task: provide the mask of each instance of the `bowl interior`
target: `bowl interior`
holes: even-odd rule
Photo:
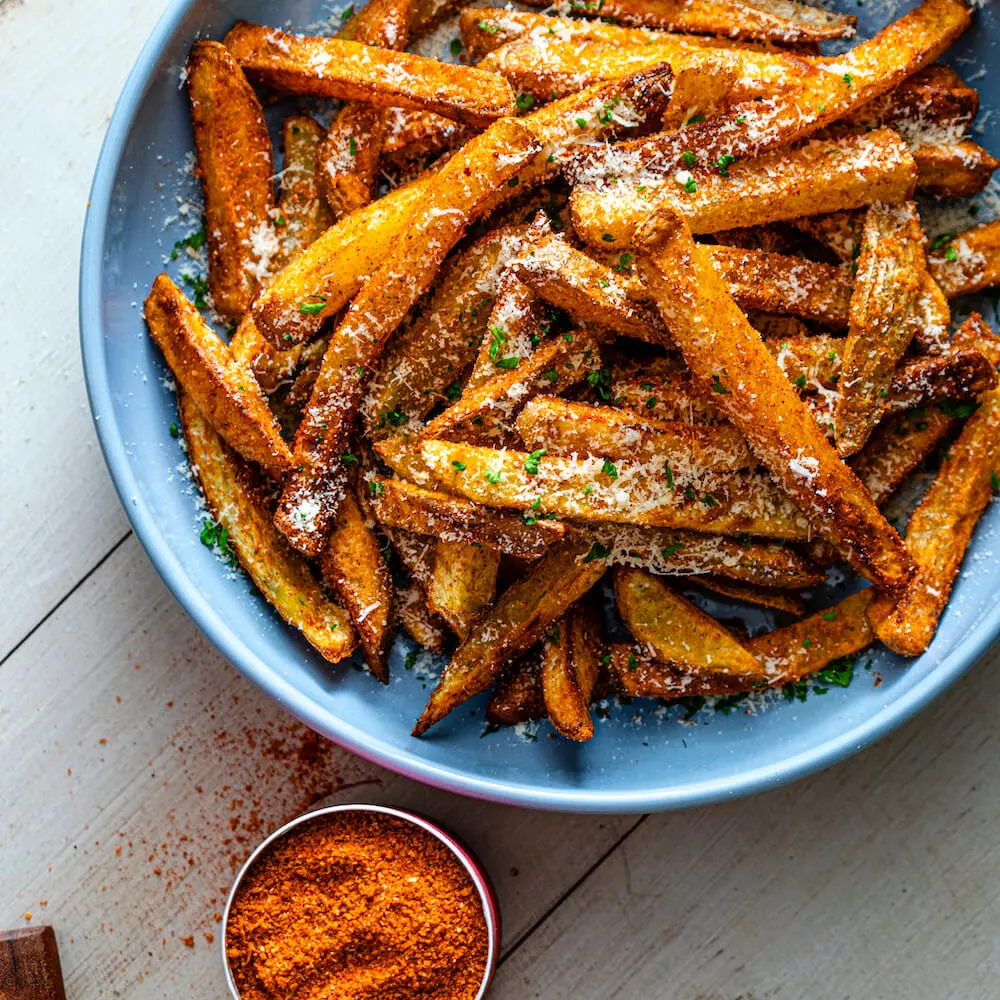
[[[392,654],[392,681],[386,690],[350,663],[331,668],[273,614],[244,577],[235,574],[198,540],[204,512],[190,478],[181,444],[170,434],[177,415],[168,371],[145,333],[140,309],[154,275],[165,269],[175,277],[193,267],[185,252],[170,260],[175,241],[196,227],[198,195],[190,170],[192,142],[181,67],[194,37],[220,38],[237,17],[316,32],[339,19],[339,10],[312,0],[286,0],[276,17],[274,5],[260,0],[180,0],[170,8],[138,60],[112,121],[95,179],[84,239],[81,276],[82,341],[90,397],[105,456],[136,533],[167,584],[191,616],[234,664],[314,728],[373,760],[422,780],[465,793],[543,808],[621,812],[693,805],[758,790],[833,762],[901,723],[944,688],[979,656],[1000,630],[1000,563],[993,550],[1000,509],[992,506],[979,525],[953,598],[930,650],[909,664],[881,649],[859,659],[853,684],[799,701],[771,695],[770,703],[697,713],[640,702],[600,710],[597,737],[584,747],[553,738],[547,723],[490,733],[483,724],[483,699],[475,700],[420,741],[408,734],[442,664],[399,639]],[[944,58],[983,92],[977,140],[994,152],[1000,149],[1000,125],[991,110],[1000,106],[999,86],[984,70],[996,61],[1000,11],[990,7],[977,11],[975,27]],[[968,211],[926,206],[933,231],[961,229],[977,220]],[[859,14],[862,34],[869,34],[900,12],[876,5],[836,4]],[[977,306],[992,323],[993,305],[983,297],[957,305],[956,314]],[[273,128],[296,103],[268,108]],[[979,221],[991,217],[992,186],[981,199]]]

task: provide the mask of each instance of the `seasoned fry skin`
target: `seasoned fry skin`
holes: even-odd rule
[[[555,548],[542,559],[524,579],[513,584],[475,624],[471,633],[456,651],[416,725],[412,734],[419,736],[461,704],[487,688],[497,676],[504,663],[528,649],[555,620],[577,599],[589,590],[603,574],[606,567],[602,559],[587,560],[587,549],[578,543],[566,542]]]
[[[1000,219],[978,226],[956,235],[946,234],[932,241],[928,256],[928,270],[947,297],[952,298],[1000,284]]]
[[[834,423],[838,454],[847,457],[859,451],[883,414],[894,369],[914,337],[917,319],[915,309],[926,269],[921,226],[915,204],[908,202],[898,206],[876,203],[868,208],[854,290],[851,298],[850,321],[834,414]]]
[[[628,248],[637,227],[654,212],[668,209],[682,216],[693,231],[698,234],[801,217],[808,212],[831,212],[863,206],[875,201],[900,202],[912,194],[917,171],[910,151],[892,130],[880,129],[866,134],[829,141],[813,140],[791,151],[774,153],[729,165],[727,178],[708,168],[690,171],[695,190],[690,191],[673,176],[668,180],[639,175],[634,183],[623,179],[614,185],[576,186],[571,197],[571,216],[576,232],[588,245],[607,248],[607,243]]]
[[[493,602],[500,552],[464,542],[439,540],[435,546],[431,579],[427,589],[428,609],[444,619],[460,639],[465,639],[470,633],[477,618]]]
[[[765,680],[764,669],[753,654],[720,624],[699,609],[694,604],[671,589],[659,578],[640,570],[632,569],[615,569],[614,587],[617,606],[626,625],[639,644],[655,659],[691,673],[735,675],[750,682]]]
[[[360,640],[365,659],[372,674],[384,684],[389,683],[388,652],[392,636],[391,628],[394,620],[392,580],[382,555],[379,540],[368,524],[352,490],[348,489],[344,493],[334,524],[321,557],[321,564],[324,578],[345,605]]]
[[[285,118],[282,128],[284,159],[275,224],[277,230],[283,234],[283,251],[288,255],[307,247],[334,222],[320,189],[319,167],[323,129],[316,120],[306,114]]]
[[[209,266],[209,285],[214,307],[225,320],[238,322],[246,311],[262,277],[269,273],[270,257],[276,252],[277,242],[272,225],[275,207],[273,150],[260,103],[236,61],[222,44],[200,40],[193,45],[187,64],[187,83],[199,177],[204,200]]]
[[[707,576],[700,576],[692,581],[705,589],[742,602],[784,612],[798,617],[804,615],[806,609],[804,599],[794,591],[765,587],[755,584],[729,580],[723,577]]]
[[[570,608],[565,615],[546,631],[541,657],[541,684],[545,709],[554,728],[566,738],[579,742],[585,742],[594,736],[594,725],[588,708],[600,669],[601,630],[598,609],[585,596]]]
[[[335,664],[350,655],[357,643],[348,616],[342,608],[325,598],[305,561],[288,546],[272,524],[269,511],[254,488],[249,470],[227,447],[189,396],[182,390],[178,395],[180,420],[191,463],[212,514],[227,533],[228,540],[240,563],[263,595],[289,624],[298,629],[326,660]]]
[[[499,118],[517,113],[511,86],[496,74],[345,40],[294,35],[238,20],[223,42],[240,65],[254,79],[288,93],[365,102],[384,107],[401,107],[428,110],[470,125],[486,127]]]
[[[982,147],[969,139],[952,144],[923,144],[913,147],[913,153],[918,171],[918,191],[922,194],[939,197],[955,198],[972,196],[984,190],[1000,162]]]
[[[161,273],[155,280],[143,309],[151,336],[162,351],[176,379],[225,441],[242,456],[259,464],[277,481],[291,468],[291,456],[252,372],[234,358],[229,349],[205,323],[198,311],[166,275]]]
[[[719,383],[726,391],[716,394],[716,404],[742,433],[754,452],[810,518],[815,527],[857,569],[890,593],[899,591],[915,570],[901,539],[878,510],[853,473],[840,460],[749,323],[727,293],[704,251],[693,242],[689,229],[677,215],[660,214],[650,219],[637,238],[644,251],[639,257],[639,267],[656,298],[661,314],[696,377],[707,387]]]
[[[523,722],[545,718],[546,708],[542,686],[540,654],[533,650],[505,670],[495,686],[486,710],[486,718],[489,723],[510,726]]]
[[[366,381],[379,361],[388,339],[417,299],[427,290],[447,253],[463,235],[466,226],[497,184],[501,184],[535,156],[540,146],[531,132],[513,120],[500,121],[451,160],[417,208],[397,250],[365,284],[331,339],[304,418],[295,437],[294,469],[285,484],[275,522],[297,548],[308,554],[317,553],[334,512],[326,498],[323,487],[330,469],[346,449],[348,435],[362,399]]]

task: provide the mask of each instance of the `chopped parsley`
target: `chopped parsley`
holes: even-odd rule
[[[585,118],[579,117],[575,119],[576,126],[582,130],[587,127],[587,122]]]
[[[539,471],[540,460],[547,450],[543,448],[532,452],[528,455],[524,462],[524,467],[527,473],[531,475],[536,475]]]
[[[996,470],[991,470],[990,477],[990,481],[991,489],[995,492],[1000,490],[1000,477]]]
[[[721,384],[721,377],[728,377],[728,373],[724,370],[721,376],[718,374],[712,374],[713,391],[718,394],[729,394],[729,390],[725,386]]]
[[[615,271],[621,273],[628,272],[631,268],[633,257],[630,253],[624,253],[620,255],[619,264],[614,267]]]
[[[357,144],[355,139],[352,135],[350,138],[349,136],[348,146],[349,154],[353,157],[357,157]]]
[[[583,560],[584,564],[609,557],[611,553],[611,549],[595,541],[587,554]]]
[[[497,26],[481,20],[477,23],[477,27],[481,30],[491,35],[496,35],[501,29]]]
[[[614,242],[615,238],[613,234],[605,233],[601,235],[604,242]]]
[[[452,56],[456,56],[460,54],[463,48],[463,44],[460,38],[457,37],[452,39],[449,45],[449,50]]]
[[[171,437],[175,439],[179,438],[179,428],[176,423],[172,423],[169,427],[169,432]]]
[[[674,477],[669,462],[665,462],[664,469],[668,487],[671,491],[676,489]]]
[[[203,524],[199,537],[202,544],[211,549],[216,550],[234,569],[239,567],[235,552],[230,545],[228,531],[221,525],[206,518]]]
[[[693,177],[689,176],[685,181],[683,185],[685,192],[689,194],[694,194],[697,190],[697,185],[695,180]]]
[[[603,368],[598,371],[589,373],[586,378],[588,385],[595,390],[600,398],[606,401],[611,399],[610,376],[610,372]]]
[[[618,479],[618,471],[616,465],[608,459],[605,459],[602,466],[601,472],[613,479]]]
[[[529,93],[520,93],[516,99],[516,106],[521,111],[528,111],[535,105],[536,101],[534,96]]]
[[[714,164],[722,177],[728,178],[730,175],[728,168],[735,162],[736,158],[730,154],[723,154]]]
[[[170,256],[172,260],[176,260],[181,250],[188,248],[195,250],[199,249],[205,244],[207,236],[204,224],[203,223],[200,229],[175,242],[173,249]]]
[[[793,384],[800,389],[804,389],[806,386],[806,378],[805,374],[801,374],[793,380]]]
[[[494,485],[500,482],[501,476],[501,471],[486,470],[484,473],[484,478],[490,483]]]
[[[979,404],[972,400],[962,401],[949,399],[945,399],[937,404],[938,410],[947,416],[965,419],[974,414],[979,409]]]
[[[685,167],[691,168],[697,161],[697,156],[693,151],[688,150],[681,152],[681,160]]]
[[[299,313],[306,315],[316,315],[322,312],[326,304],[327,298],[321,295],[310,295],[307,300],[303,300],[299,305]]]
[[[455,403],[461,397],[462,391],[460,380],[455,380],[445,388],[444,393],[450,403]]]
[[[350,453],[346,453],[341,456],[341,461],[345,464],[358,464],[358,458],[354,455]]]
[[[831,610],[823,615],[823,620],[829,621],[833,621],[837,619],[837,615],[835,610]]]
[[[679,543],[666,547],[662,551],[663,558],[668,559],[678,551],[681,549],[682,545]]]
[[[936,237],[931,243],[929,249],[933,252],[947,247],[957,235],[956,233],[945,233]]]
[[[382,483],[376,480],[369,480],[369,490],[372,496],[378,497],[383,495],[384,491],[384,488]]]
[[[456,472],[461,472],[466,470],[466,465],[458,460],[453,460],[451,463]]]

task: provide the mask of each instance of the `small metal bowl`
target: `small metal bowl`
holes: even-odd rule
[[[227,985],[234,1000],[242,1000],[228,961],[227,942],[228,920],[235,895],[247,873],[265,850],[276,841],[298,826],[334,813],[349,812],[371,812],[385,814],[414,824],[431,834],[448,847],[469,875],[479,894],[488,933],[488,947],[484,975],[474,1000],[482,1000],[491,984],[498,964],[501,928],[500,910],[495,890],[484,868],[470,851],[452,835],[431,821],[415,813],[384,806],[368,804],[346,804],[322,808],[298,817],[276,830],[259,844],[240,869],[228,893],[223,915],[221,939],[223,962]]]

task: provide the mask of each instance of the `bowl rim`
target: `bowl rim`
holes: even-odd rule
[[[334,714],[287,682],[274,667],[255,654],[214,610],[186,573],[165,539],[133,475],[114,410],[111,388],[104,363],[105,341],[102,317],[103,256],[113,189],[127,139],[149,85],[160,64],[163,49],[197,0],[171,0],[140,52],[117,101],[96,166],[83,229],[79,292],[80,337],[88,400],[103,455],[133,531],[169,591],[223,656],[302,722],[360,756],[407,777],[438,788],[476,798],[545,810],[597,813],[662,811],[706,805],[754,794],[809,775],[857,753],[911,719],[975,663],[1000,635],[1000,601],[935,667],[871,718],[782,760],[744,770],[740,775],[643,790],[548,788],[470,773],[457,764],[440,764],[376,738]]]
[[[261,855],[274,843],[298,826],[332,814],[346,812],[367,812],[390,816],[403,820],[423,829],[444,844],[461,864],[475,886],[481,902],[488,935],[488,947],[483,977],[474,1000],[482,1000],[490,986],[499,961],[501,922],[498,898],[485,868],[465,846],[437,823],[417,813],[389,806],[361,803],[344,803],[314,809],[295,818],[279,827],[262,840],[247,858],[237,873],[228,892],[222,916],[220,940],[225,977],[228,988],[234,1000],[241,1000],[241,995],[233,977],[228,958],[227,939],[228,920],[237,891],[246,875]]]

